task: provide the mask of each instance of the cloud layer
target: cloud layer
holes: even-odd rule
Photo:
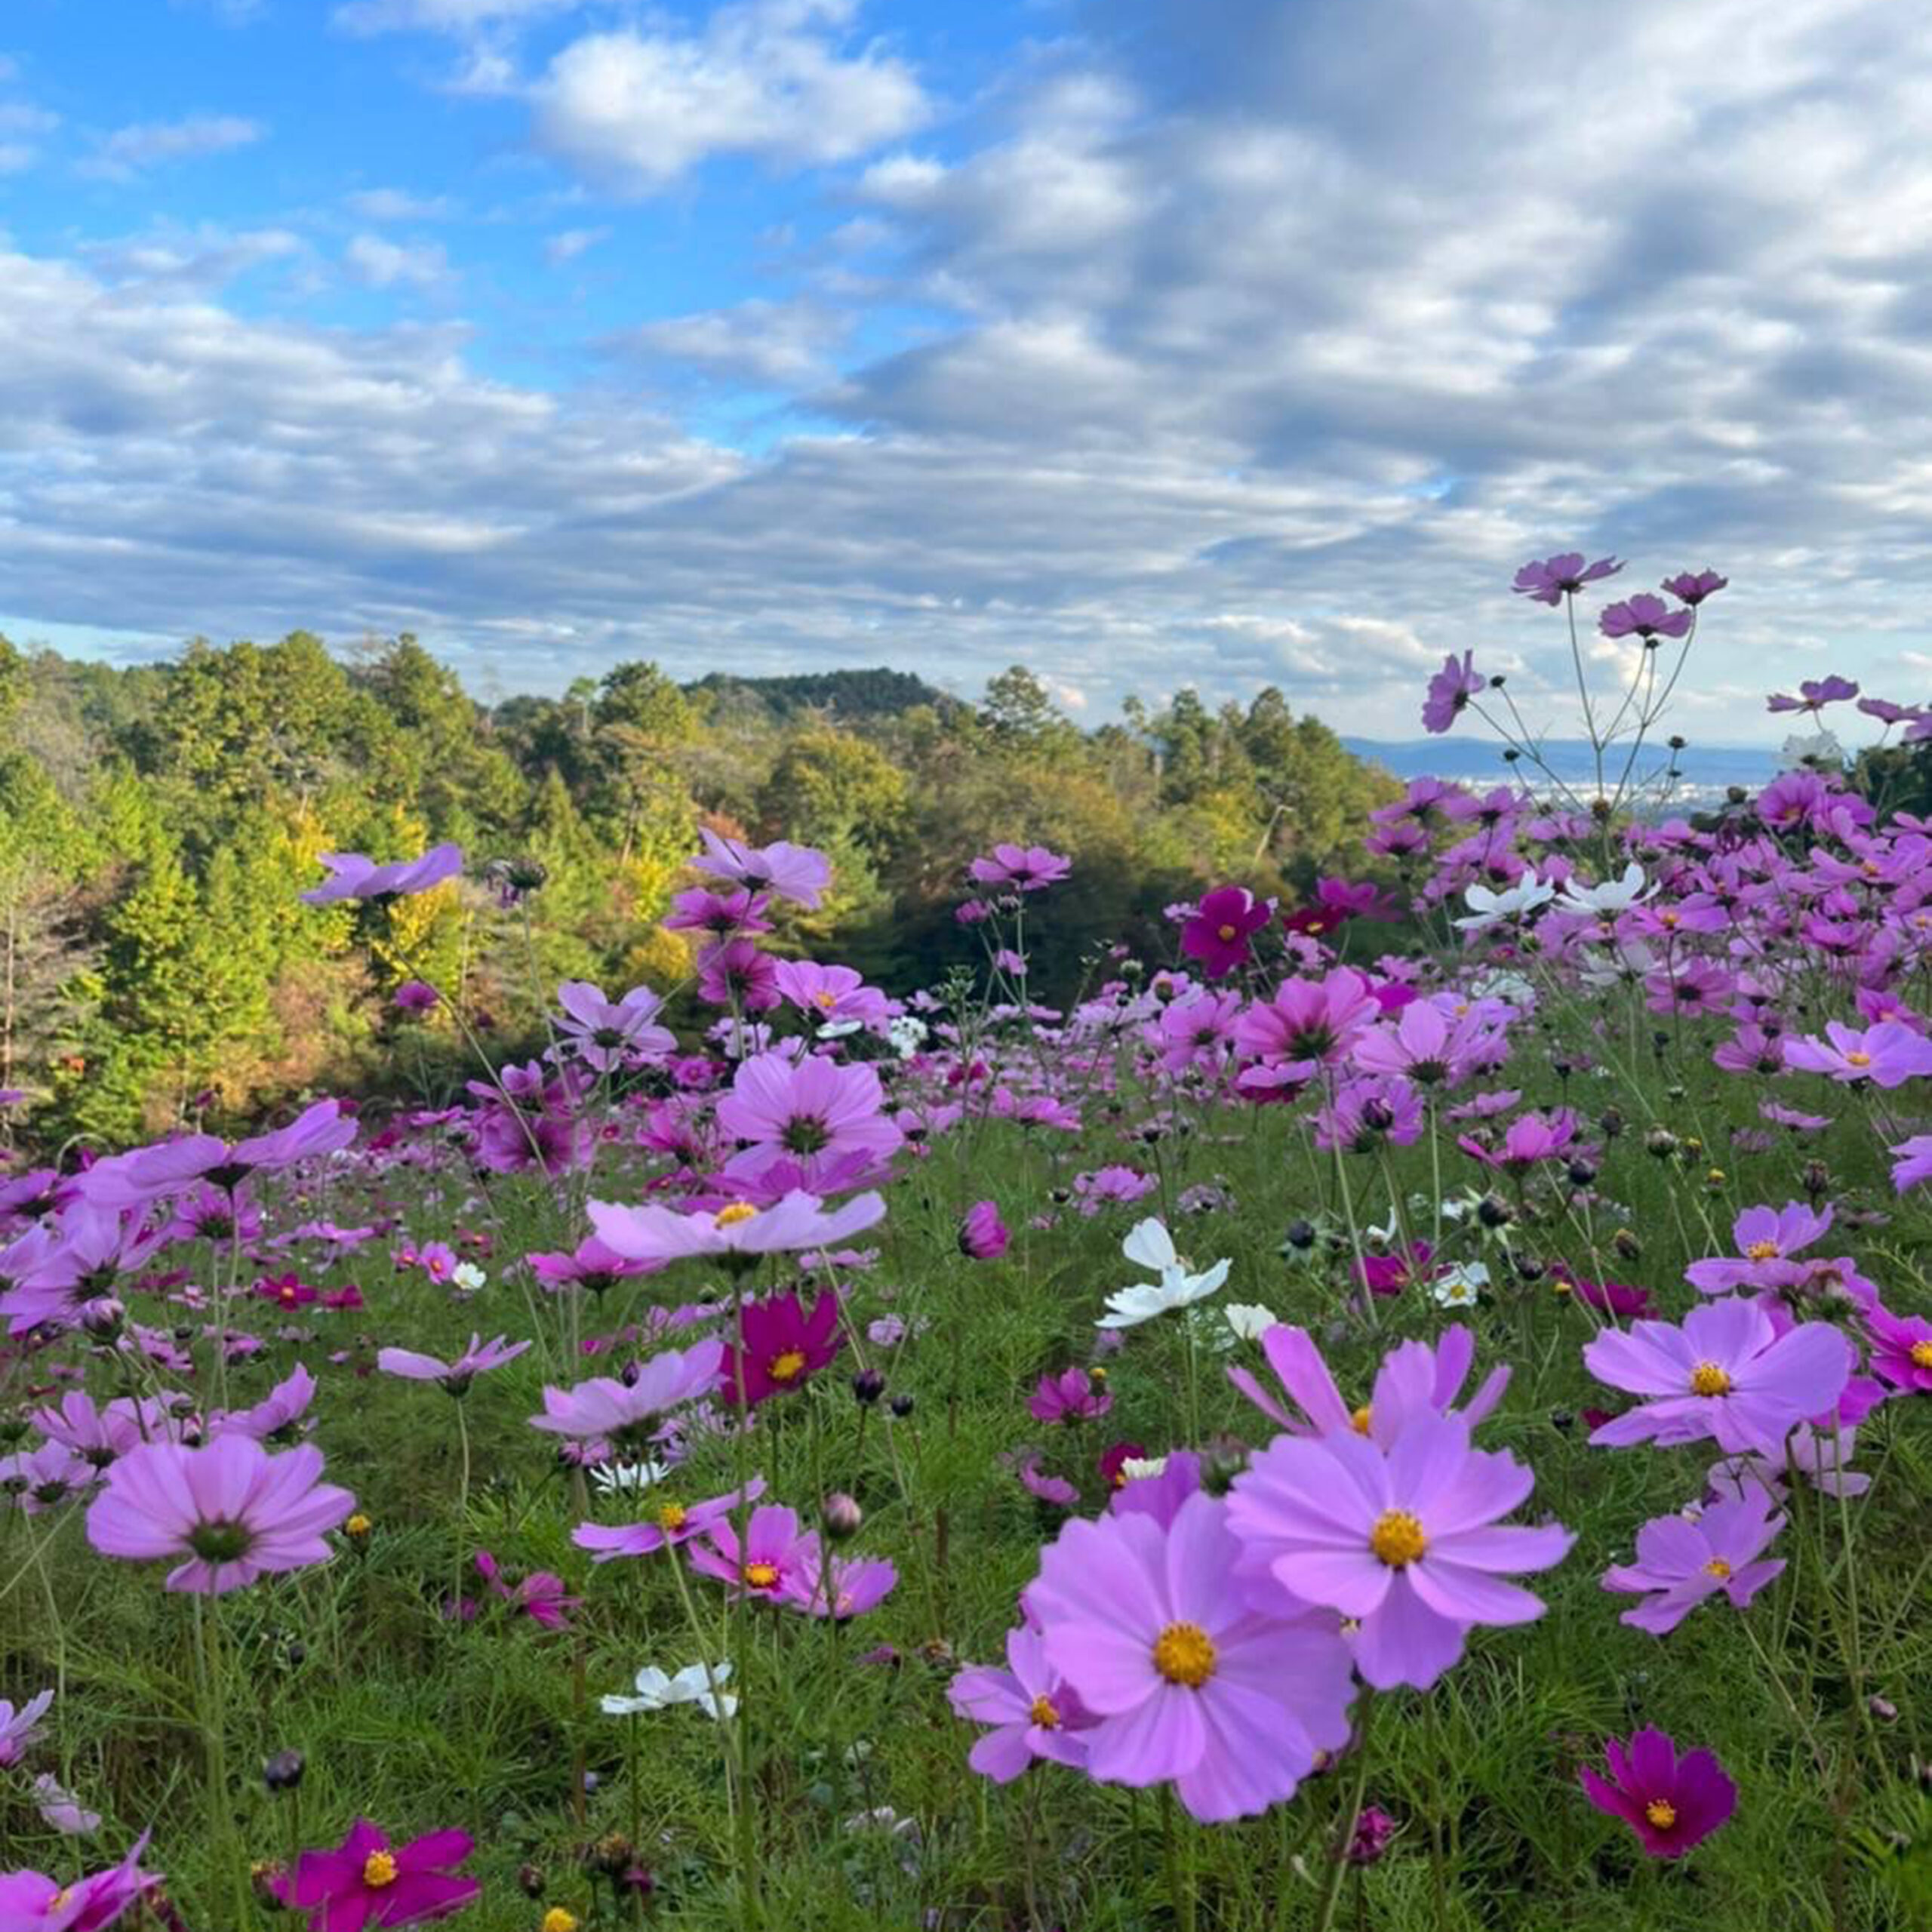
[[[466,53],[541,14],[552,43],[491,42],[530,152],[565,171],[571,214],[533,244],[560,276],[622,256],[632,209],[675,185],[703,220],[709,168],[734,159],[785,174],[796,217],[743,272],[740,295],[557,327],[571,374],[546,387],[492,377],[474,327],[415,315],[355,329],[243,312],[223,294],[220,237],[171,247],[200,276],[112,254],[0,260],[1,513],[8,521],[9,604],[28,617],[180,633],[414,629],[506,688],[552,687],[623,655],[655,654],[685,673],[891,661],[967,687],[1022,658],[1103,710],[1129,688],[1241,695],[1268,681],[1349,729],[1411,736],[1423,676],[1444,652],[1473,646],[1531,706],[1558,704],[1568,662],[1558,619],[1509,598],[1517,562],[1569,546],[1632,555],[1621,590],[1708,562],[1730,572],[1686,728],[1710,740],[1750,736],[1765,688],[1844,666],[1901,699],[1924,695],[1932,488],[1932,162],[1914,135],[1932,107],[1932,48],[1886,0],[1642,0],[1586,14],[1555,0],[1323,0],[1258,10],[1246,0],[1108,0],[1058,39],[1014,48],[991,86],[951,102],[910,47],[872,42],[844,0],[725,7],[691,26],[579,29],[549,10],[467,0],[360,0],[337,11],[344,27],[445,29]],[[342,274],[400,301],[464,285],[460,232],[395,237],[356,229],[326,245]],[[185,122],[124,128],[99,150],[129,171],[198,152]],[[352,211],[368,224],[450,214],[449,202],[402,186],[364,192]],[[231,239],[245,261],[308,248],[278,227]],[[755,439],[717,426],[718,396],[755,398]]]

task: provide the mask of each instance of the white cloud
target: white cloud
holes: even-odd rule
[[[575,5],[577,0],[346,0],[333,10],[333,24],[358,35],[411,30],[459,34],[521,20]]]
[[[659,192],[709,156],[737,153],[780,162],[822,164],[852,158],[906,132],[925,118],[927,102],[910,68],[875,45],[846,51],[841,38],[853,9],[841,0],[762,0],[764,3],[721,8],[697,34],[626,29],[587,35],[561,50],[531,91],[538,144],[608,189],[633,195]]]
[[[576,259],[609,238],[614,231],[608,226],[568,229],[550,235],[543,245],[546,260],[552,266],[561,266]]]
[[[380,289],[403,286],[426,289],[442,283],[450,273],[446,251],[440,244],[423,243],[407,245],[392,242],[381,236],[365,233],[355,235],[343,250],[343,263],[352,275],[367,286]]]
[[[25,101],[0,103],[0,175],[20,172],[33,165],[40,156],[40,139],[60,125],[58,115]],[[0,66],[0,83],[12,78],[12,68]]]
[[[123,126],[101,140],[93,157],[83,165],[83,171],[113,179],[126,180],[155,166],[220,153],[260,140],[266,130],[257,122],[235,115],[198,115],[171,122],[148,122]]]
[[[355,192],[346,196],[346,205],[363,220],[382,223],[443,219],[455,212],[455,204],[447,196],[423,196],[391,186]]]
[[[645,324],[610,340],[606,346],[626,356],[684,368],[712,379],[743,383],[758,388],[793,389],[822,380],[831,372],[830,355],[848,334],[850,321],[811,301],[752,300],[730,308],[696,312]]]

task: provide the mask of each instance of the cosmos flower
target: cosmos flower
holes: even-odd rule
[[[654,1020],[663,1001],[648,986],[634,986],[615,1002],[607,999],[598,986],[585,981],[565,981],[560,985],[557,998],[564,1015],[558,1030],[583,1063],[599,1072],[609,1072],[632,1055],[669,1054],[676,1050],[675,1036]]]
[[[1564,595],[1574,594],[1584,586],[1620,572],[1623,564],[1613,558],[1603,558],[1586,566],[1583,553],[1560,553],[1546,560],[1525,564],[1516,574],[1512,589],[1534,601],[1555,608]]]
[[[1457,918],[1452,922],[1457,929],[1472,933],[1484,931],[1502,921],[1516,919],[1539,909],[1553,899],[1555,887],[1531,874],[1518,884],[1499,891],[1476,883],[1466,887],[1463,897],[1470,910],[1467,915]]]
[[[460,872],[464,861],[461,848],[454,843],[435,845],[418,859],[380,865],[358,853],[321,854],[320,863],[332,875],[324,885],[300,893],[300,899],[312,905],[325,905],[348,899],[365,900],[419,894],[432,889]]]
[[[1604,1745],[1610,1776],[1607,1780],[1588,1765],[1579,1767],[1579,1780],[1593,1806],[1631,1826],[1649,1856],[1669,1858],[1683,1855],[1728,1820],[1736,1808],[1737,1792],[1714,1755],[1707,1749],[1692,1750],[1679,1758],[1672,1739],[1655,1728],[1646,1727],[1624,1743],[1612,1738]]]
[[[1217,888],[1204,895],[1194,915],[1183,924],[1180,942],[1183,952],[1198,961],[1208,978],[1219,978],[1234,971],[1249,958],[1252,935],[1269,924],[1273,915],[1271,904],[1258,900],[1245,888],[1230,885]]]
[[[817,910],[832,874],[829,859],[817,850],[781,841],[757,848],[705,828],[699,833],[704,851],[690,861],[697,869],[731,881],[755,894],[774,893],[808,910]]]
[[[446,1916],[473,1901],[481,1890],[479,1882],[448,1870],[470,1857],[475,1841],[460,1829],[448,1829],[426,1835],[394,1849],[386,1835],[367,1820],[358,1818],[337,1849],[303,1850],[294,1869],[276,1881],[275,1893],[287,1908],[309,1912],[309,1932],[362,1932],[363,1927],[396,1927]]]
[[[1000,1784],[1008,1783],[1040,1758],[1078,1768],[1085,1765],[1086,1747],[1081,1732],[1093,1720],[1047,1657],[1044,1638],[1036,1629],[1023,1626],[1009,1630],[1006,1641],[1007,1669],[971,1666],[958,1672],[947,1687],[948,1701],[959,1717],[993,1727],[974,1744],[967,1761],[973,1770]]]
[[[1823,1321],[1798,1324],[1780,1335],[1769,1315],[1754,1301],[1732,1297],[1692,1309],[1681,1324],[1638,1320],[1627,1331],[1604,1328],[1583,1348],[1584,1364],[1598,1380],[1647,1398],[1592,1432],[1592,1444],[1618,1447],[1650,1440],[1666,1446],[1711,1438],[1730,1454],[1758,1453],[1777,1459],[1795,1424],[1832,1409],[1845,1387],[1854,1364],[1850,1346],[1838,1329]]]
[[[717,1211],[684,1214],[656,1204],[632,1208],[592,1200],[587,1210],[596,1235],[608,1249],[621,1257],[662,1265],[683,1257],[758,1254],[832,1247],[883,1218],[886,1204],[879,1193],[869,1191],[829,1211],[815,1195],[795,1189],[769,1207],[761,1208],[746,1201],[736,1201]]]
[[[197,1449],[168,1442],[146,1443],[122,1456],[108,1470],[104,1491],[89,1506],[86,1521],[88,1540],[102,1553],[134,1561],[181,1558],[165,1580],[169,1590],[223,1594],[269,1574],[328,1561],[331,1552],[323,1534],[339,1525],[355,1506],[349,1491],[318,1481],[324,1463],[321,1451],[306,1444],[272,1456],[249,1436],[228,1433]]]
[[[1896,1088],[1909,1078],[1932,1074],[1932,1041],[1900,1022],[1886,1020],[1861,1031],[1838,1021],[1827,1022],[1825,1041],[1807,1035],[1788,1040],[1784,1048],[1786,1065],[1798,1070],[1824,1073],[1843,1083],[1870,1081],[1882,1089]]]
[[[644,1363],[632,1382],[611,1377],[594,1378],[566,1389],[546,1386],[543,1390],[544,1414],[528,1419],[533,1428],[581,1441],[608,1438],[621,1443],[640,1435],[660,1412],[716,1389],[724,1364],[724,1344],[712,1339],[696,1343],[688,1351],[664,1350]]]
[[[656,1666],[645,1666],[635,1675],[635,1695],[605,1694],[600,1700],[601,1708],[608,1715],[629,1716],[654,1712],[681,1704],[694,1704],[715,1720],[732,1717],[738,1706],[738,1697],[716,1688],[729,1679],[732,1667],[728,1660],[716,1664],[697,1663],[669,1675]]]
[[[1071,860],[1041,846],[1022,847],[1010,843],[995,844],[990,854],[974,858],[968,869],[975,882],[985,886],[1008,886],[1025,894],[1040,891],[1066,878],[1071,872]]]
[[[1783,1560],[1759,1560],[1784,1524],[1784,1517],[1770,1514],[1770,1497],[1761,1489],[1733,1500],[1711,1503],[1692,1519],[1676,1513],[1649,1520],[1636,1534],[1636,1561],[1608,1568],[1601,1579],[1605,1590],[1645,1595],[1646,1601],[1621,1614],[1620,1622],[1660,1636],[1674,1629],[1698,1603],[1721,1591],[1740,1610],[1786,1567]]]
[[[1656,637],[1681,638],[1687,634],[1694,620],[1692,611],[1686,608],[1673,611],[1652,592],[1638,592],[1626,601],[1608,605],[1600,616],[1598,629],[1604,637],[1614,639],[1632,636],[1646,641]]]
[[[593,1561],[601,1564],[622,1558],[648,1555],[708,1533],[712,1524],[724,1519],[743,1502],[755,1500],[764,1492],[764,1478],[753,1475],[743,1488],[687,1506],[667,1497],[660,1503],[651,1518],[623,1526],[581,1523],[572,1531],[572,1540],[580,1547],[592,1551]]]
[[[486,1343],[473,1331],[468,1349],[449,1363],[420,1352],[388,1346],[378,1350],[376,1364],[382,1372],[405,1379],[438,1381],[452,1395],[466,1394],[475,1377],[517,1358],[534,1345],[528,1340],[511,1344],[500,1334]]]
[[[1190,1305],[1217,1291],[1226,1281],[1232,1263],[1224,1257],[1201,1273],[1192,1273],[1177,1251],[1168,1229],[1158,1218],[1150,1217],[1137,1224],[1122,1244],[1123,1254],[1140,1266],[1158,1272],[1158,1282],[1131,1284],[1107,1297],[1107,1312],[1096,1324],[1103,1329],[1119,1329],[1137,1325],[1161,1314]]]
[[[0,1770],[20,1764],[27,1749],[41,1735],[39,1721],[54,1702],[54,1691],[48,1688],[29,1699],[17,1709],[10,1700],[0,1698]]]
[[[104,1932],[160,1881],[160,1874],[142,1871],[138,1862],[149,1841],[145,1832],[120,1864],[64,1885],[34,1869],[0,1872],[0,1924],[11,1932]]]
[[[1088,1773],[1097,1780],[1143,1787],[1171,1780],[1182,1802],[1194,1817],[1211,1823],[1254,1814],[1290,1797],[1321,1753],[1337,1751],[1348,1740],[1351,1687],[1347,1649],[1338,1634],[1294,1607],[1279,1614],[1248,1608],[1235,1575],[1242,1552],[1229,1529],[1229,1504],[1196,1491],[1165,1525],[1143,1511],[1069,1521],[1042,1555],[1039,1578],[1026,1592],[1026,1603],[1041,1627],[1044,1656],[1094,1721],[1083,1733]]]
[[[789,1291],[744,1303],[740,1310],[738,1333],[725,1351],[719,1385],[721,1401],[731,1410],[756,1406],[776,1395],[794,1392],[835,1358],[844,1345],[839,1330],[840,1298],[835,1289],[822,1290],[808,1314],[798,1294]]]
[[[1429,679],[1421,717],[1425,728],[1432,735],[1447,732],[1469,704],[1488,686],[1488,678],[1473,668],[1473,653],[1466,650],[1460,662],[1453,655],[1445,657],[1442,667]]]

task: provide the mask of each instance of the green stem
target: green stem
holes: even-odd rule
[[[1329,1867],[1312,1932],[1331,1932],[1345,1877],[1349,1868],[1348,1854],[1352,1844],[1363,1804],[1369,1768],[1368,1739],[1375,1706],[1374,1693],[1364,1690],[1355,1743],[1357,1769],[1352,1790],[1337,1836],[1330,1849]]]

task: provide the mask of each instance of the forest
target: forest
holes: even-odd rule
[[[700,829],[812,844],[832,856],[837,887],[818,910],[795,913],[770,943],[778,951],[831,952],[889,984],[930,984],[979,949],[952,916],[966,861],[1017,824],[1076,862],[1034,992],[1064,999],[1109,944],[1171,949],[1162,909],[1229,876],[1293,903],[1325,866],[1351,863],[1371,810],[1401,789],[1272,688],[1215,709],[1187,688],[1157,708],[1129,700],[1118,721],[1084,729],[1057,709],[1041,678],[1018,666],[992,679],[977,706],[888,669],[681,684],[651,663],[624,663],[555,697],[519,695],[485,705],[411,635],[337,653],[300,631],[272,644],[191,642],[174,660],[119,667],[0,644],[0,1091],[14,1097],[0,1115],[38,1146],[118,1143],[192,1119],[217,1126],[316,1091],[368,1094],[408,1081],[426,1102],[452,1088],[467,1050],[446,1009],[419,1017],[396,1007],[395,989],[414,979],[463,990],[462,1008],[498,1052],[541,1040],[541,1014],[563,977],[677,994],[691,975],[695,938],[661,924]],[[386,906],[306,907],[296,895],[321,880],[321,854],[348,850],[392,860],[448,840],[464,848],[465,879]]]

